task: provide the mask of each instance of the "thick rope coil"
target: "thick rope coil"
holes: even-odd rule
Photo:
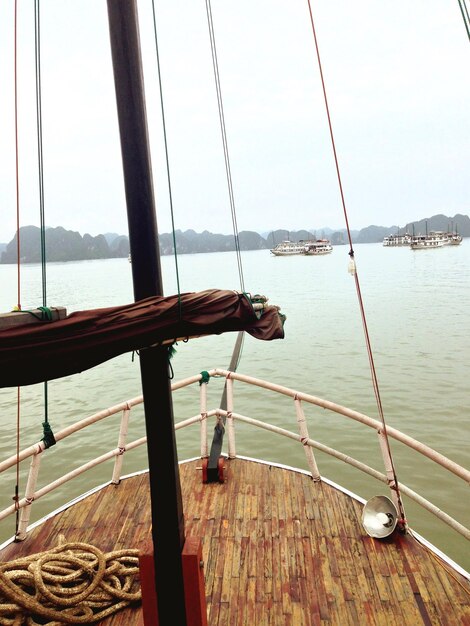
[[[0,564],[0,625],[15,626],[57,626],[61,624],[87,624],[97,622],[134,602],[139,602],[141,598],[140,586],[135,579],[139,571],[138,550],[129,549],[104,553],[93,545],[78,542],[62,544],[48,551]]]

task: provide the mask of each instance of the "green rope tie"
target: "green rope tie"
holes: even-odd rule
[[[210,376],[208,372],[208,371],[204,371],[206,370],[200,372],[201,376],[201,380],[199,382],[200,385],[204,384],[202,383],[208,384],[210,379]]]
[[[263,304],[267,302],[267,297],[259,294],[256,294],[252,296],[251,294],[245,292],[244,295],[249,298],[252,303],[263,303]]]
[[[44,443],[46,449],[56,444],[56,441],[50,425],[48,421],[46,421],[42,423],[43,427],[43,433],[44,435],[42,439],[41,439]]]
[[[37,309],[40,310],[42,314],[42,318],[41,319],[48,321],[52,321],[52,312],[50,308],[46,306],[41,306]]]
[[[41,321],[52,321],[52,310],[48,307],[44,306],[40,306],[36,309],[41,312],[38,316],[34,311],[30,310],[21,310],[16,312],[27,313],[31,315],[37,319]]]
[[[242,292],[244,297],[246,297],[253,307],[254,309],[254,304],[257,303],[266,304],[268,300],[266,296],[258,294],[253,295],[247,292]],[[278,312],[283,328],[286,320],[286,315],[278,311]],[[262,313],[261,311],[254,311],[258,319],[261,317]]]
[[[260,319],[262,315],[262,311],[260,310],[255,310],[254,305],[255,303],[259,303],[266,304],[267,300],[268,299],[264,296],[257,294],[253,295],[250,293],[244,291],[242,294],[249,302],[253,308],[253,311],[258,320],[259,319]]]

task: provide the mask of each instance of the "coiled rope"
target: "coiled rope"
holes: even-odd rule
[[[19,626],[39,623],[44,625],[71,624],[88,624],[97,622],[136,602],[141,601],[141,591],[135,575],[139,573],[138,558],[138,550],[126,549],[104,553],[93,545],[77,542],[65,543],[65,537],[60,537],[60,545],[48,551],[17,559],[0,565],[0,624]]]

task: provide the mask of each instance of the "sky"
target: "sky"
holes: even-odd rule
[[[393,0],[311,0],[350,228],[399,225],[439,213],[449,216],[470,211],[470,44],[457,2],[449,0]],[[308,9],[307,0],[211,0],[238,229],[258,231],[339,228],[345,226]],[[128,233],[105,0],[41,0],[41,70],[45,224],[96,235],[105,232]],[[204,0],[155,0],[175,229],[230,233],[232,225]],[[20,226],[40,223],[35,94],[33,0],[18,2],[18,137]],[[0,0],[0,242],[9,242],[17,231],[14,115],[14,0]],[[138,0],[158,227],[161,233],[172,230],[162,130],[151,0]]]

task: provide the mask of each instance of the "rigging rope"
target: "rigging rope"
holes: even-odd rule
[[[171,181],[170,170],[168,146],[167,140],[165,110],[164,107],[163,91],[161,73],[156,20],[155,2],[152,0],[154,35],[155,42],[157,69],[159,85],[160,103],[161,109],[164,144],[166,163],[167,181],[168,187],[173,240],[177,289],[179,300],[179,304],[180,318],[182,313],[181,307],[182,305],[180,295],[181,295],[178,265],[178,257],[177,253],[175,229],[174,212]]]
[[[212,15],[211,4],[210,0],[206,0],[206,9],[209,31],[211,47],[214,75],[218,106],[220,124],[225,162],[226,174],[234,235],[239,275],[240,279],[241,291],[245,291],[241,254],[237,221],[234,195],[227,138],[220,80],[218,65],[216,43]]]
[[[18,109],[17,66],[17,26],[18,0],[15,0],[14,9],[14,105],[15,127],[15,161],[16,183],[16,215],[17,239],[17,310],[21,310],[21,292],[20,269],[20,221],[19,216],[20,212],[19,189],[19,162],[18,127]],[[20,387],[17,387],[17,394],[16,429],[16,477],[15,492],[13,497],[16,512],[15,531],[17,534],[19,526],[19,490],[20,474],[19,470],[20,463],[19,459],[20,447],[20,416],[21,412],[20,393]]]
[[[46,262],[45,219],[44,184],[43,151],[42,118],[42,100],[41,77],[41,57],[40,50],[41,46],[40,31],[40,13],[39,0],[35,0],[34,5],[35,47],[36,102],[37,140],[38,164],[38,177],[40,221],[41,257],[42,287],[42,313],[47,315],[47,285]],[[44,383],[44,404],[43,441],[47,449],[56,443],[52,430],[49,423],[48,406],[48,384],[46,380]]]
[[[236,211],[228,145],[219,70],[215,34],[210,0],[206,0],[206,10],[210,41],[213,67],[214,79],[217,98],[219,118],[225,164],[226,176],[230,205],[235,246],[241,290],[245,292],[244,279]],[[226,418],[224,416],[216,422],[208,461],[207,474],[208,483],[219,481],[218,462],[222,449]],[[228,370],[236,372],[241,356],[244,339],[244,331],[238,333]],[[227,387],[225,383],[220,406],[224,411],[227,407]]]
[[[19,182],[19,152],[18,129],[18,91],[17,68],[17,28],[18,0],[15,0],[14,11],[14,106],[15,128],[15,149],[16,171],[16,216],[17,238],[17,309],[21,311],[21,290],[20,267],[20,205]]]
[[[470,17],[469,12],[466,5],[466,0],[458,0],[459,5],[464,23],[465,28],[469,39],[470,41]]]
[[[41,253],[42,289],[42,303],[43,307],[47,307],[46,253],[45,236],[44,188],[43,157],[42,122],[42,101],[41,78],[40,36],[40,19],[39,0],[35,0],[34,6],[35,24],[35,62],[36,84],[36,106],[38,154],[38,164],[40,219]]]
[[[349,252],[350,260],[349,272],[354,276],[357,295],[361,314],[372,381],[378,411],[381,421],[393,477],[393,483],[388,486],[395,491],[400,517],[401,526],[406,529],[406,522],[404,508],[399,488],[398,481],[389,442],[376,370],[373,355],[365,312],[355,260],[351,234],[349,224],[338,159],[332,125],[324,77],[316,32],[311,5],[311,1],[307,0],[315,47],[321,82],[331,141],[345,221],[350,248]]]
[[[40,308],[47,319],[47,312],[46,295],[47,291],[46,280],[46,257],[45,234],[44,193],[42,124],[40,50],[40,25],[39,0],[34,1],[35,57],[37,135],[40,217],[42,289],[42,300],[43,304]],[[20,211],[19,158],[18,103],[18,56],[17,52],[18,46],[18,0],[15,0],[14,11],[14,81],[15,141],[16,178],[16,209],[17,243],[17,304],[16,309],[22,312],[21,299]],[[21,411],[20,390],[18,386],[17,393],[16,438],[16,479],[14,500],[16,511],[16,534],[18,533],[19,523],[19,498],[20,464],[19,460]],[[47,448],[56,443],[53,433],[48,420],[48,391],[47,382],[44,382],[44,411],[43,434],[42,440]]]

